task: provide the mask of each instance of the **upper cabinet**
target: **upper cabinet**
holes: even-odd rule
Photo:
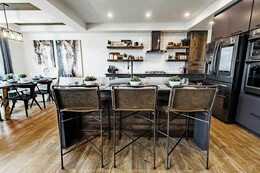
[[[260,0],[254,0],[254,4],[253,9],[251,21],[250,30],[252,30],[260,27]]]
[[[217,39],[239,34],[245,32],[247,32],[249,29],[251,15],[253,3],[253,1],[255,1],[255,8],[259,8],[256,11],[255,17],[256,23],[260,24],[260,20],[259,9],[260,0],[244,0],[236,4],[230,8],[214,17],[214,24],[212,28],[212,41]]]
[[[250,20],[252,7],[253,3],[253,0],[243,0],[229,9],[228,12],[228,36],[236,35],[245,32],[247,32],[249,29]],[[258,1],[260,0],[256,0]]]
[[[215,16],[214,20],[214,24],[212,30],[212,40],[215,40],[220,38],[224,38],[228,36],[227,32],[228,30],[228,11],[226,11],[222,13],[216,16]]]

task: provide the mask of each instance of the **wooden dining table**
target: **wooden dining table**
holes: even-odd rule
[[[11,118],[9,102],[8,96],[8,92],[13,85],[16,85],[20,83],[13,83],[3,82],[1,83],[0,84],[0,88],[2,91],[2,100],[3,106],[1,108],[0,120],[2,121],[5,120],[9,120]],[[47,78],[47,80],[51,79],[52,80],[58,79],[55,77],[50,77],[52,78]],[[32,80],[32,82],[37,83],[37,81],[42,80],[44,79],[40,79],[38,80]]]

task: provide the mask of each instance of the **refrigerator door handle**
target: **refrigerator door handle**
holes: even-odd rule
[[[213,74],[217,74],[216,73],[217,69],[216,71],[217,66],[216,68],[217,61],[216,63],[217,59],[217,56],[221,42],[220,41],[218,42],[217,43],[214,50],[213,55],[213,59],[212,70]]]

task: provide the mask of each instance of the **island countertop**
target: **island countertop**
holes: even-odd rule
[[[162,74],[160,73],[134,73],[133,75],[137,76],[141,78],[152,77],[169,77],[178,75],[179,77],[184,78],[189,78],[189,81],[202,81],[205,75],[206,74],[185,74],[169,73]],[[117,74],[105,73],[106,77],[110,77],[125,78],[129,78],[130,76],[130,74],[125,73]]]

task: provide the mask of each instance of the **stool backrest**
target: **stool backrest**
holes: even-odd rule
[[[114,86],[112,89],[112,105],[114,110],[117,111],[153,111],[156,109],[157,105],[157,96],[158,90],[157,86],[149,86],[135,87],[123,86]]]
[[[45,85],[48,93],[49,92],[50,92],[52,81],[53,80],[41,80],[37,81],[37,84],[41,85]],[[38,90],[41,90],[39,88],[38,86]]]
[[[215,86],[191,86],[193,87],[188,86],[188,87],[177,88],[173,88],[170,94],[169,102],[168,107],[170,110],[180,112],[192,112],[207,111],[211,111],[216,95],[217,91],[217,87]]]
[[[21,97],[21,95],[19,91],[18,92],[18,88],[28,89],[29,91],[30,92],[25,94],[30,95],[30,99],[31,98],[35,97],[35,90],[36,84],[35,84],[31,82],[30,83],[16,84],[12,86],[16,92],[19,97]]]
[[[56,105],[57,109],[62,110],[66,109],[69,110],[79,111],[90,110],[96,110],[101,109],[101,100],[100,91],[98,86],[53,86],[53,90],[54,98]]]

